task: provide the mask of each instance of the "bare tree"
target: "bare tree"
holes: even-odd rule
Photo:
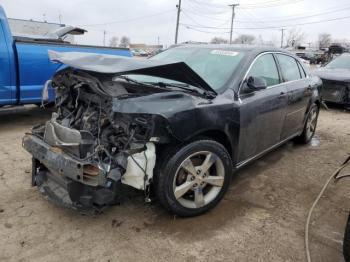
[[[123,36],[120,40],[120,42],[119,47],[123,47],[125,48],[129,46],[130,44],[130,38],[129,38],[125,36]]]
[[[330,46],[331,42],[331,35],[327,33],[321,33],[323,34],[319,34],[318,39],[318,44],[320,49],[326,48]]]
[[[287,46],[294,47],[296,47],[300,45],[305,38],[305,36],[304,32],[301,31],[303,30],[296,28],[294,28],[290,30],[289,29],[286,38]]]
[[[211,39],[210,43],[215,44],[227,44],[228,42],[228,40],[221,37],[215,37]]]
[[[114,36],[111,38],[110,38],[109,42],[109,46],[112,47],[117,47],[118,45],[118,39],[119,41],[118,37]]]
[[[242,34],[238,36],[233,42],[235,44],[253,44],[253,43],[255,40],[255,36],[253,35],[246,34]]]

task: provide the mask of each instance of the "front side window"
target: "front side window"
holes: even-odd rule
[[[247,76],[247,79],[252,76],[253,77],[259,77],[265,79],[268,87],[271,86],[276,85],[280,83],[279,76],[276,64],[272,54],[264,54],[256,59],[249,72]]]
[[[279,64],[280,65],[283,77],[286,82],[300,79],[301,77],[298,65],[297,66],[297,62],[293,57],[286,55],[280,54],[276,54]]]

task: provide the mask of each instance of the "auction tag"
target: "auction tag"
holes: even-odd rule
[[[219,55],[230,56],[236,56],[240,53],[239,52],[227,50],[213,50],[212,49],[211,54]]]

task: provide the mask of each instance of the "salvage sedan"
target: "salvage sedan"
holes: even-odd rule
[[[145,192],[145,199],[149,200],[152,193],[169,212],[182,216],[193,216],[201,214],[214,207],[222,198],[227,190],[235,170],[262,156],[269,151],[294,138],[308,144],[315,132],[320,102],[319,96],[320,80],[317,76],[312,78],[296,56],[281,50],[251,47],[217,46],[202,46],[179,46],[165,51],[147,60],[128,59],[105,55],[50,52],[51,59],[66,65],[52,78],[52,85],[55,89],[57,110],[46,124],[34,127],[23,139],[23,147],[33,155],[32,183],[56,203],[84,211],[89,210],[99,211],[119,201],[124,192],[122,188],[129,186]]]
[[[319,69],[314,71],[313,73],[321,78],[323,82],[323,88],[321,94],[322,94],[322,98],[325,102],[329,102],[338,104],[350,109],[350,53],[344,53],[334,59],[323,67]]]

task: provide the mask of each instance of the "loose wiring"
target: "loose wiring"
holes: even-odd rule
[[[313,203],[308,213],[308,214],[305,226],[305,237],[304,242],[305,240],[305,246],[307,262],[312,262],[309,247],[309,228],[311,217],[315,207],[324,193],[329,184],[332,180],[337,181],[341,179],[346,177],[350,177],[350,174],[339,176],[339,174],[344,168],[350,164],[350,154],[348,157],[341,166],[336,169],[328,179]]]

